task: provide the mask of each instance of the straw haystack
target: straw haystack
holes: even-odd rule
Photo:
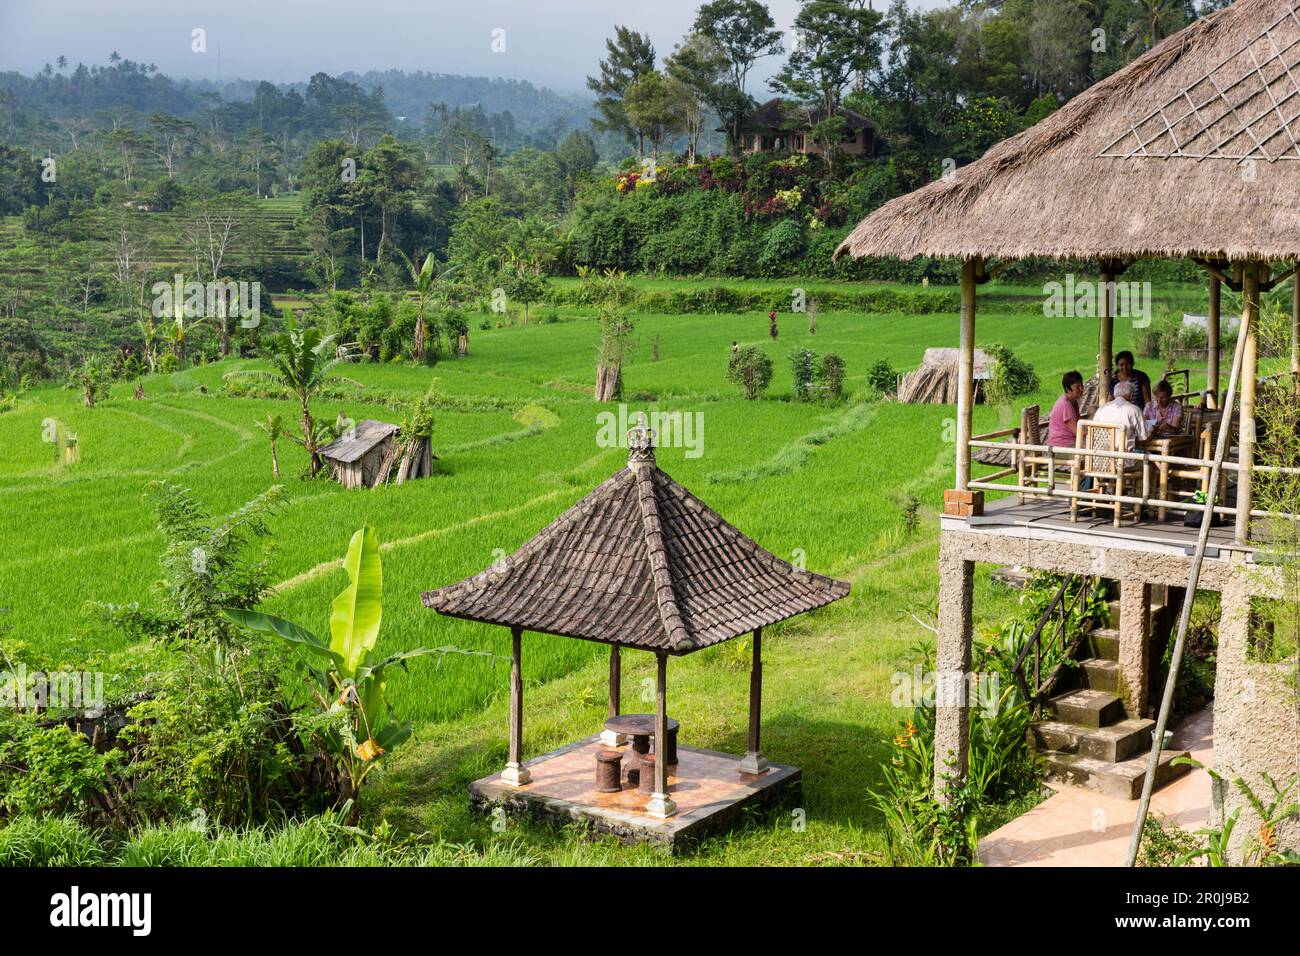
[[[922,364],[919,368],[902,376],[898,387],[898,400],[905,403],[918,404],[956,404],[958,393],[959,351],[954,348],[930,348],[925,351]],[[981,350],[976,349],[974,363],[974,376],[976,384],[976,401],[983,401],[983,396],[979,383],[991,379],[995,363],[993,359]]]
[[[1300,257],[1300,204],[1283,200],[1300,194],[1300,13],[1295,0],[1238,0],[1236,4],[1202,18],[1075,98],[1034,127],[999,144],[955,174],[888,203],[862,221],[837,250],[835,256],[1048,258],[1127,259],[1136,257],[1275,260]]]

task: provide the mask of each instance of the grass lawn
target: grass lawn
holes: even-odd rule
[[[702,413],[703,455],[689,458],[683,448],[660,448],[659,465],[772,552],[853,582],[850,599],[772,630],[765,646],[764,749],[773,760],[803,767],[806,830],[781,815],[756,818],[742,831],[707,844],[683,863],[855,863],[880,850],[879,822],[865,798],[904,713],[890,703],[892,673],[909,665],[908,649],[927,634],[908,614],[933,604],[937,591],[937,503],[952,478],[952,407],[851,402],[830,408],[793,402],[788,352],[800,345],[844,357],[850,392],[863,392],[865,372],[880,357],[903,369],[915,367],[925,347],[957,345],[955,316],[821,315],[813,337],[798,317],[783,317],[780,341],[768,339],[766,316],[637,316],[636,352],[624,375],[629,407]],[[375,524],[384,547],[385,607],[381,648],[449,645],[508,654],[509,639],[500,629],[440,618],[420,606],[419,593],[477,572],[516,547],[624,464],[626,451],[598,446],[598,406],[589,399],[598,327],[588,320],[481,331],[474,320],[468,358],[426,367],[357,365],[346,372],[380,394],[370,402],[319,401],[317,415],[401,419],[403,412],[380,403],[435,388],[449,406],[435,415],[434,446],[443,473],[435,478],[369,492],[297,479],[306,457],[295,445],[280,443],[285,505],[274,523],[273,569],[281,585],[268,609],[324,633],[331,599],[347,582],[338,561],[357,526]],[[222,374],[253,363],[232,362],[144,380],[148,400],[132,401],[130,385],[116,385],[111,400],[86,410],[72,390],[38,390],[0,421],[0,606],[8,607],[6,648],[33,668],[105,670],[110,688],[125,646],[86,602],[147,601],[158,572],[159,539],[143,488],[158,477],[190,486],[215,512],[227,513],[272,483],[268,443],[254,425],[272,411],[293,417],[288,403],[222,395]],[[465,783],[504,764],[507,666],[451,656],[438,668],[423,661],[390,680],[390,697],[417,733],[373,780],[366,816],[454,842],[516,842],[545,862],[658,862],[652,852],[586,842],[568,830],[514,823],[501,833],[468,810]],[[533,755],[595,731],[604,717],[606,650],[590,643],[529,634],[525,639],[526,751]],[[747,693],[747,647],[734,643],[670,663],[670,706],[691,746],[742,751]],[[1004,342],[1037,369],[1044,387],[1017,404],[1054,401],[1061,371],[1095,363],[1095,321],[981,313],[979,342]],[[773,359],[776,373],[766,401],[745,402],[723,374],[732,340],[761,346]],[[60,467],[45,434],[52,418],[79,436],[81,464]],[[1008,612],[1013,599],[980,577],[976,608],[986,623]],[[624,654],[626,708],[651,670],[650,655]],[[979,432],[1010,424],[1018,409],[979,407],[974,422]],[[905,514],[911,498],[921,502],[920,528],[909,532]]]

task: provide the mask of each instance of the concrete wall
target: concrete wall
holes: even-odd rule
[[[1151,585],[1185,586],[1192,558],[1178,550],[1109,539],[1088,541],[1086,534],[1029,533],[1005,527],[982,529],[947,520],[941,534],[939,667],[969,666],[970,607],[968,579],[974,562],[1010,565],[1068,574],[1088,574],[1119,581],[1124,615],[1121,621],[1121,694],[1132,714],[1149,713],[1160,701],[1148,693],[1145,677],[1153,663],[1147,657],[1146,635]],[[1276,594],[1276,572],[1246,562],[1243,552],[1228,552],[1204,562],[1199,589],[1222,595],[1214,720],[1216,769],[1227,777],[1242,776],[1261,797],[1268,792],[1261,774],[1265,772],[1283,784],[1300,771],[1300,694],[1294,684],[1295,663],[1263,664],[1248,661],[1250,596]],[[1260,824],[1243,796],[1230,786],[1215,793],[1216,807],[1240,814],[1232,843],[1238,856]],[[940,714],[936,735],[936,766],[945,765],[966,739],[955,725],[957,714]],[[1291,821],[1277,832],[1279,846],[1300,850],[1300,821]]]

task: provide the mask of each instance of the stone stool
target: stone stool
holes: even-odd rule
[[[621,791],[621,763],[623,755],[621,751],[615,750],[601,750],[596,753],[597,766],[596,781],[596,791],[600,793],[609,793]]]
[[[654,793],[655,775],[655,765],[656,755],[651,753],[640,756],[640,771],[638,790],[641,794],[650,795]]]
[[[641,777],[640,771],[642,763],[650,752],[650,736],[646,734],[636,734],[632,738],[627,775],[629,785],[637,785]]]

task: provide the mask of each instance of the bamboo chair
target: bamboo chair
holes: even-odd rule
[[[1214,457],[1216,429],[1205,420],[1205,409],[1201,407],[1185,407],[1183,411],[1182,434],[1192,439],[1192,452],[1207,464],[1199,466],[1185,465],[1171,465],[1168,475],[1170,489],[1175,494],[1181,494],[1191,497],[1198,491],[1208,492],[1212,467],[1208,462]],[[1228,473],[1225,469],[1221,472],[1218,500],[1221,505],[1225,498]]]
[[[1055,478],[1051,456],[1038,452],[1021,451],[1017,453],[1018,484],[1023,487],[1028,485],[1052,487]],[[1022,409],[1019,433],[1019,443],[1029,445],[1044,445],[1041,434],[1040,407],[1037,403]],[[1023,492],[1019,494],[1019,504],[1024,504],[1027,498],[1048,497]]]
[[[1076,446],[1084,452],[1073,460],[1071,472],[1071,488],[1077,493],[1084,477],[1092,478],[1092,491],[1099,494],[1112,493],[1117,496],[1124,496],[1126,482],[1140,478],[1143,466],[1141,462],[1092,454],[1092,452],[1118,452],[1127,450],[1126,428],[1121,425],[1090,420],[1081,420],[1077,423]],[[1084,502],[1072,496],[1070,512],[1071,522],[1077,522],[1080,508],[1090,508],[1094,510],[1113,509],[1115,527],[1121,526],[1125,505],[1121,502]],[[1133,506],[1134,521],[1142,518],[1142,505]]]

